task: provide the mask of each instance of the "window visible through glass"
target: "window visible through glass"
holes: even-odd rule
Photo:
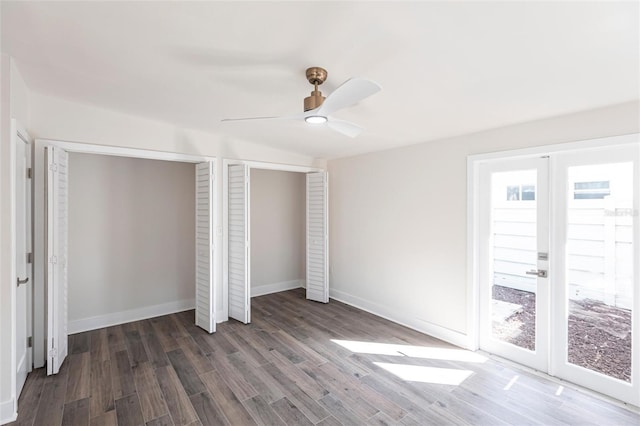
[[[511,185],[507,186],[507,192],[506,197],[507,201],[530,201],[535,200],[535,185],[529,184],[524,184],[520,185]]]
[[[574,182],[574,199],[603,199],[611,194],[610,187],[610,181],[593,181],[591,182]]]

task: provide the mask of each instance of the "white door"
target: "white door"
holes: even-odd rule
[[[214,266],[214,233],[213,212],[215,208],[215,167],[213,162],[204,162],[196,165],[196,276],[195,317],[196,325],[211,333],[215,332],[215,296],[214,279],[215,275]]]
[[[51,146],[46,148],[47,171],[45,184],[46,200],[46,248],[47,270],[45,281],[47,290],[47,375],[57,374],[68,352],[67,323],[67,258],[68,246],[67,242],[68,228],[68,153],[61,148]]]
[[[16,324],[16,396],[19,396],[23,387],[28,373],[31,369],[32,362],[30,344],[28,343],[31,333],[30,307],[32,283],[31,262],[28,258],[31,248],[31,235],[30,231],[31,217],[31,200],[30,182],[28,174],[30,167],[30,146],[26,136],[19,133],[13,121],[12,133],[14,137],[15,151],[15,184],[16,204],[15,219],[16,241]]]
[[[250,290],[249,286],[250,280],[250,234],[249,230],[250,170],[247,165],[240,164],[238,165],[230,165],[228,169],[228,292],[228,303],[229,317],[245,323],[250,323]]]
[[[552,331],[552,374],[640,407],[640,318],[638,314],[640,306],[639,265],[640,260],[639,191],[639,145],[631,146],[562,154],[552,157],[554,174],[554,223],[552,235],[555,251],[552,279],[553,324]]]
[[[306,256],[306,299],[325,303],[329,302],[328,256],[328,176],[325,171],[308,173],[306,179],[306,213],[307,217],[306,236],[307,245]]]
[[[548,158],[531,158],[522,160],[511,160],[482,164],[480,170],[480,210],[479,225],[481,246],[479,250],[480,296],[480,345],[482,349],[545,372],[548,367],[548,342],[549,280],[546,276],[537,276],[537,271],[544,275],[548,269],[548,228]]]
[[[636,145],[584,150],[553,154],[546,158],[514,159],[494,161],[480,165],[478,271],[480,278],[480,348],[631,404],[640,406],[640,325],[640,288],[639,283],[640,243],[640,148]]]

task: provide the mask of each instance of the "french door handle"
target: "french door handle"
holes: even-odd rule
[[[28,277],[24,279],[20,279],[18,276],[17,281],[17,285],[18,287],[23,284],[25,284],[29,281],[29,277]]]
[[[547,270],[529,270],[531,271],[526,271],[526,274],[531,275],[535,275],[542,278],[546,278],[547,276]]]

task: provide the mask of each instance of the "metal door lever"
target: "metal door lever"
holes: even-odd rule
[[[29,281],[29,277],[28,277],[24,279],[17,278],[17,285],[18,287],[23,284],[25,284]]]
[[[547,276],[547,270],[529,270],[531,271],[526,271],[526,274],[531,275],[535,275],[539,277],[546,278]]]

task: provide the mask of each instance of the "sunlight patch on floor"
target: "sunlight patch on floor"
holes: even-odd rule
[[[374,362],[375,365],[380,367],[395,375],[403,380],[407,381],[456,386],[460,385],[466,379],[474,373],[469,370],[463,370],[412,365],[384,363],[380,362]]]
[[[518,375],[514,375],[510,381],[508,383],[503,389],[504,390],[509,390],[515,383],[519,378],[519,376]]]
[[[486,357],[479,354],[463,349],[445,348],[392,344],[371,342],[343,340],[332,339],[331,341],[355,353],[373,354],[378,355],[405,356],[417,358],[479,363],[483,363],[487,361]]]

